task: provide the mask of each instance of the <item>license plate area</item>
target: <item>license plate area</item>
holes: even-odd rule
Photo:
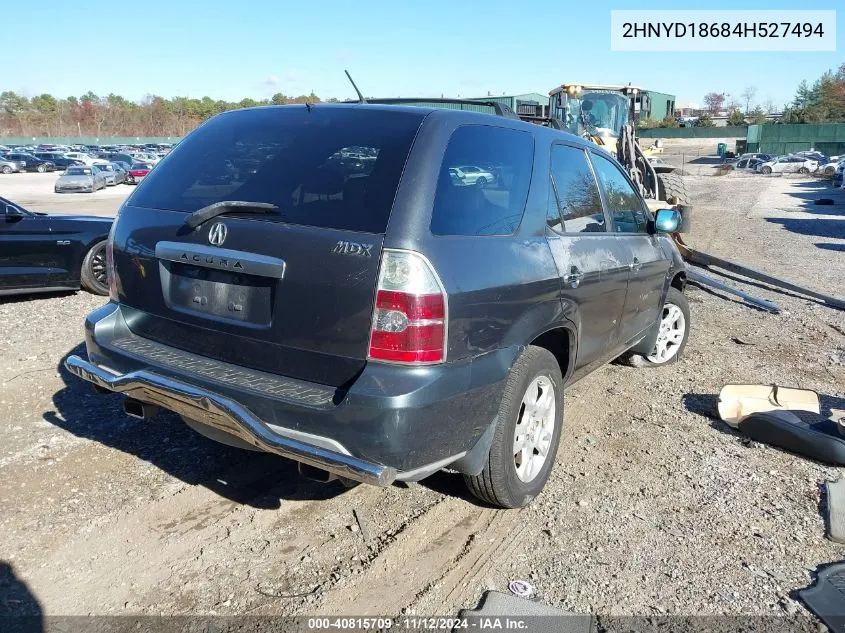
[[[161,262],[163,292],[166,305],[172,310],[213,319],[260,327],[270,327],[272,318],[273,293],[277,280],[257,275],[221,270],[195,265],[167,261]]]

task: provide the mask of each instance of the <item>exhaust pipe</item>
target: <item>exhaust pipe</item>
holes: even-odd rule
[[[298,470],[300,475],[308,479],[321,483],[328,483],[336,479],[336,475],[328,471],[300,462],[298,462]]]
[[[146,403],[130,398],[126,398],[123,403],[123,409],[125,414],[131,417],[139,419],[147,419],[152,417],[160,411],[160,407]]]

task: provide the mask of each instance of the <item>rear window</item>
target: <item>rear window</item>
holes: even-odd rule
[[[490,126],[471,125],[460,127],[453,133],[446,150],[440,173],[431,222],[431,232],[436,235],[508,235],[514,233],[521,221],[529,188],[533,162],[533,136],[528,132]]]
[[[260,218],[313,226],[377,233],[385,231],[400,177],[423,114],[397,110],[338,107],[317,104],[310,111],[304,106],[287,106],[235,111],[215,117],[186,137],[144,181],[131,199],[134,206],[190,212],[220,201],[243,201],[271,203],[279,207],[278,212]]]

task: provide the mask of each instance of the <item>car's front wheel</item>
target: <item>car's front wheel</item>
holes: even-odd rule
[[[12,169],[10,166],[6,165],[4,165],[0,171],[2,171],[3,174],[8,174],[12,173]]]
[[[502,508],[524,507],[542,491],[553,467],[562,429],[563,415],[563,378],[556,358],[544,348],[529,346],[514,364],[506,381],[499,410],[493,439],[487,461],[481,473],[475,476],[466,475],[465,480],[471,492],[481,500]]]
[[[809,174],[809,169],[806,167],[801,167],[798,171],[798,173],[802,175],[806,175]]]
[[[44,173],[46,170],[46,166],[42,164],[40,165],[38,165],[36,169],[38,173]]]
[[[762,174],[766,174],[767,175],[772,173],[772,168],[768,166],[763,166],[760,171],[761,171]]]
[[[81,271],[81,281],[84,288],[95,294],[102,295],[107,295],[109,291],[106,262],[106,241],[104,240],[91,247],[83,261]]]
[[[666,365],[676,361],[681,357],[688,340],[690,328],[690,315],[688,303],[683,293],[678,288],[670,287],[660,318],[657,340],[650,354],[646,355],[630,353],[621,358],[626,364],[636,367],[656,367]]]

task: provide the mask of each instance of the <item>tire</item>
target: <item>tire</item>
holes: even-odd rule
[[[689,196],[686,190],[685,183],[682,176],[678,174],[669,172],[671,173],[661,173],[657,175],[659,188],[658,195],[659,200],[667,201],[672,197],[677,197],[681,205],[689,205],[690,201]]]
[[[550,352],[542,348],[529,346],[516,361],[507,378],[497,418],[497,424],[486,464],[478,476],[463,476],[469,489],[480,500],[501,508],[524,507],[542,491],[554,465],[563,423],[563,379],[557,360]],[[518,425],[538,424],[534,439],[540,438],[539,442],[531,442],[529,449],[517,453],[515,444]],[[528,410],[522,400],[534,400],[535,394],[552,408],[546,408],[542,421],[537,422],[527,419]],[[537,448],[537,443],[546,451],[544,457]],[[543,394],[550,394],[551,401],[544,400]],[[525,456],[527,450],[532,451],[526,462]]]
[[[671,306],[678,308],[683,319],[683,332],[679,341],[672,343],[667,343],[667,350],[671,346],[670,355],[661,361],[656,353],[660,344],[660,339],[651,355],[643,355],[635,353],[629,353],[619,358],[623,363],[633,367],[641,368],[648,367],[659,367],[676,362],[682,355],[688,341],[690,329],[690,315],[688,303],[683,293],[676,288],[670,287],[664,307],[661,313],[661,320],[670,318]],[[665,333],[661,332],[660,337]]]
[[[798,171],[798,173],[802,175],[806,175],[809,174],[809,169],[805,167],[801,167]]]
[[[485,188],[487,184],[487,180],[483,177],[481,177],[476,181],[476,185],[480,188]]]
[[[106,241],[104,240],[93,245],[86,255],[82,263],[81,272],[81,281],[83,288],[94,294],[105,296],[109,293],[108,281],[106,275],[106,256],[105,251]]]
[[[45,173],[46,171],[46,166],[42,164],[36,167],[36,171],[39,173]]]
[[[4,165],[0,171],[2,171],[2,173],[7,175],[11,173],[12,173],[12,168],[7,165]]]
[[[771,167],[767,166],[762,166],[760,172],[763,174],[768,175],[772,173],[772,171]]]

